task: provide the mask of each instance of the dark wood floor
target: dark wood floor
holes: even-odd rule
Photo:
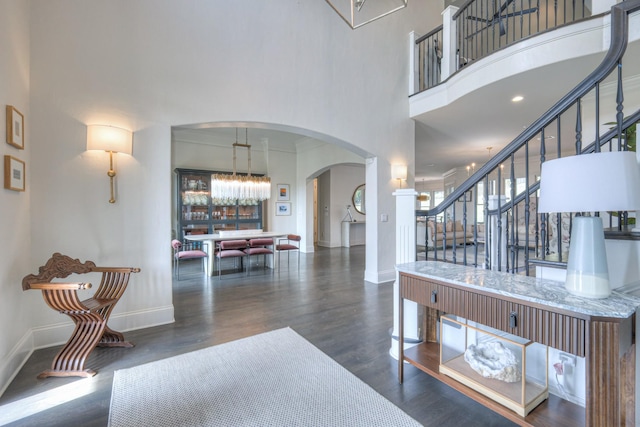
[[[9,426],[106,426],[114,370],[126,368],[283,327],[289,326],[399,407],[426,426],[511,426],[510,422],[411,366],[406,366],[404,385],[397,382],[397,362],[389,356],[390,339],[389,330],[392,325],[392,283],[378,285],[364,282],[364,246],[349,248],[319,249],[313,254],[301,254],[301,267],[271,274],[263,270],[253,270],[251,276],[231,275],[221,280],[204,278],[195,264],[181,271],[183,280],[174,283],[175,324],[124,333],[126,338],[135,342],[137,347],[130,349],[96,349],[86,364],[99,372],[92,379],[60,378],[36,379],[37,373],[48,368],[58,348],[43,349],[35,352],[0,399],[0,411],[18,409],[24,417]],[[48,400],[61,400],[56,405]]]

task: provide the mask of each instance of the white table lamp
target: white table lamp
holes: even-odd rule
[[[621,211],[631,211],[640,209],[640,172],[634,152],[602,152],[555,159],[542,163],[538,213]],[[607,298],[611,293],[609,279],[602,221],[600,217],[590,216],[577,216],[573,220],[565,286],[569,293],[590,298]]]

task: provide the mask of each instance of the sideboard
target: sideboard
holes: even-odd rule
[[[569,294],[560,282],[434,261],[421,261],[397,265],[399,287],[399,342],[398,375],[402,384],[405,361],[462,392],[479,402],[521,425],[561,425],[616,426],[635,425],[635,339],[634,335],[635,313],[640,304],[639,298],[614,292],[607,299],[588,299]],[[585,358],[586,374],[586,409],[573,405],[565,405],[566,401],[545,402],[526,417],[521,417],[487,398],[438,372],[439,345],[436,341],[436,322],[440,313],[451,314]],[[404,349],[403,331],[404,317],[403,308],[405,298],[425,307],[424,326],[425,341],[415,347]],[[565,412],[558,408],[566,406],[575,407]]]

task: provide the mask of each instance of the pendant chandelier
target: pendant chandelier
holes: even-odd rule
[[[248,130],[245,128],[246,136],[246,144],[241,144],[237,142],[237,130],[236,128],[236,141],[233,145],[233,174],[213,174],[211,180],[211,198],[215,199],[233,201],[238,200],[244,202],[243,204],[254,204],[270,198],[271,190],[271,183],[269,177],[260,177],[251,175],[251,145],[248,144]],[[248,148],[248,171],[246,176],[239,176],[236,172],[236,147]]]

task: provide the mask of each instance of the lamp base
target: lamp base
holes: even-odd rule
[[[597,217],[575,217],[573,222],[572,229],[568,264],[567,265],[567,277],[565,283],[566,290],[572,294],[583,297],[597,299],[606,298],[611,294],[603,229],[601,218]]]
[[[611,290],[608,278],[605,278],[582,273],[583,274],[567,274],[565,285],[566,290],[572,294],[583,297],[596,299],[600,299],[609,297],[611,293]]]

